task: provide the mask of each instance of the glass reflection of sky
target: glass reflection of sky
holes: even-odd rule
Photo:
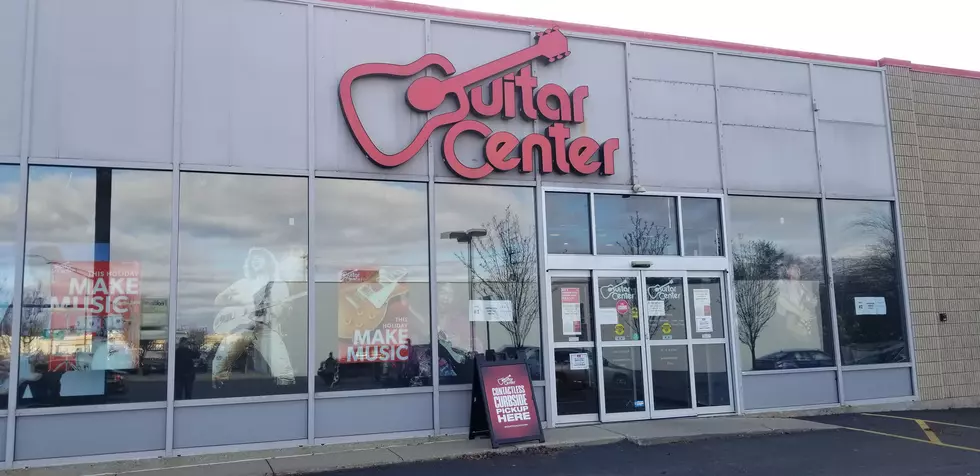
[[[576,193],[547,192],[545,199],[547,234],[547,247],[548,253],[559,254],[569,253],[582,254],[591,254],[591,245],[588,194]]]
[[[625,236],[629,233],[634,233],[636,229],[631,220],[638,213],[643,223],[653,224],[666,235],[667,245],[664,249],[664,255],[673,255],[678,253],[677,240],[676,219],[674,207],[674,198],[653,196],[628,196],[605,194],[595,194],[596,245],[598,254],[622,254],[623,250],[621,244],[625,245]]]
[[[735,196],[729,198],[729,205],[731,220],[730,238],[733,243],[735,252],[742,245],[755,240],[773,241],[784,251],[798,257],[822,257],[818,209],[818,201],[813,199],[775,198]]]
[[[685,239],[685,256],[717,256],[719,252],[721,230],[719,200],[711,198],[699,198],[683,197],[681,201],[682,216]]]
[[[437,266],[437,273],[439,282],[467,282],[467,270],[463,261],[467,252],[467,245],[454,240],[438,238],[445,232],[470,230],[476,228],[487,228],[494,217],[501,221],[506,214],[508,206],[513,216],[517,218],[521,233],[527,236],[535,237],[535,213],[533,189],[524,187],[442,184],[438,184],[435,191],[436,212]],[[479,266],[479,262],[474,262],[474,266]]]
[[[403,268],[408,274],[402,280],[416,282],[428,282],[428,268],[427,185],[423,183],[333,179],[317,179],[316,184],[315,276],[318,282],[336,282],[342,270],[387,267]]]
[[[884,239],[891,239],[894,243],[894,230],[891,206],[890,202],[849,201],[851,200],[826,200],[825,221],[827,231],[829,252],[833,258],[849,258],[860,257],[868,254],[870,247],[878,244]]]

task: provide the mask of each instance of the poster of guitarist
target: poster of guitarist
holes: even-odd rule
[[[291,385],[295,383],[295,374],[282,333],[282,320],[288,313],[288,304],[305,293],[293,297],[286,282],[282,280],[277,260],[271,252],[264,248],[251,248],[248,253],[243,269],[243,277],[218,294],[214,303],[219,310],[214,322],[214,333],[226,334],[216,349],[212,364],[212,383],[215,388],[220,388],[231,376],[233,366],[251,345],[260,354],[277,386]]]

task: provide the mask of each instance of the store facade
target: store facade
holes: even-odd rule
[[[0,163],[3,279],[6,391],[1,418],[5,465],[22,466],[97,459],[137,458],[463,432],[468,423],[473,360],[478,353],[528,361],[539,411],[550,425],[912,401],[917,396],[884,72],[870,61],[721,45],[544,25],[387,3],[385,10],[345,4],[244,0],[151,2],[18,0],[0,5],[0,62],[17,73],[0,79]]]

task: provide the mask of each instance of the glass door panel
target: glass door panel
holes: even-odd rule
[[[682,277],[662,277],[645,275],[645,288],[646,310],[648,325],[648,334],[653,341],[682,339],[687,339],[685,303]]]
[[[593,295],[592,279],[586,275],[566,276],[552,274],[550,278],[552,335],[554,340],[553,354],[555,369],[555,405],[558,423],[597,421],[600,410],[599,401],[599,382],[596,364],[596,353],[594,340]]]
[[[642,412],[646,413],[646,403],[644,385],[642,346],[614,346],[602,348],[603,360],[603,391],[605,415]]]
[[[692,304],[691,323],[694,339],[726,338],[722,288],[720,278],[711,277],[707,278],[697,277],[690,277],[688,281],[690,300]]]
[[[725,304],[727,296],[722,273],[699,273],[695,276],[687,276],[688,289],[687,296],[690,309],[689,326],[691,330],[692,364],[694,375],[695,401],[700,413],[724,412],[732,410],[732,394],[728,336]]]
[[[640,342],[642,338],[639,316],[639,306],[637,288],[637,276],[598,277],[598,284],[597,307],[595,320],[599,329],[600,338],[601,342]]]
[[[678,414],[692,413],[694,397],[692,390],[691,360],[689,344],[688,313],[685,296],[685,280],[683,272],[643,272],[645,306],[648,336],[648,371],[651,381],[651,395],[653,416],[674,416]]]
[[[601,364],[601,412],[603,421],[611,421],[644,418],[649,415],[647,398],[644,348],[645,336],[641,318],[641,299],[639,273],[619,274],[596,273],[596,304],[595,319],[599,340],[598,353]]]
[[[692,408],[691,393],[690,368],[688,364],[688,345],[655,345],[650,347],[650,370],[652,381],[652,389],[653,411],[688,409]]]

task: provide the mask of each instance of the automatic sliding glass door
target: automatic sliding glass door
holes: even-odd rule
[[[639,273],[595,272],[595,318],[598,340],[597,352],[600,388],[600,417],[602,421],[621,421],[647,418],[649,414],[646,372],[644,371],[646,358],[644,332],[641,319],[639,280]]]

